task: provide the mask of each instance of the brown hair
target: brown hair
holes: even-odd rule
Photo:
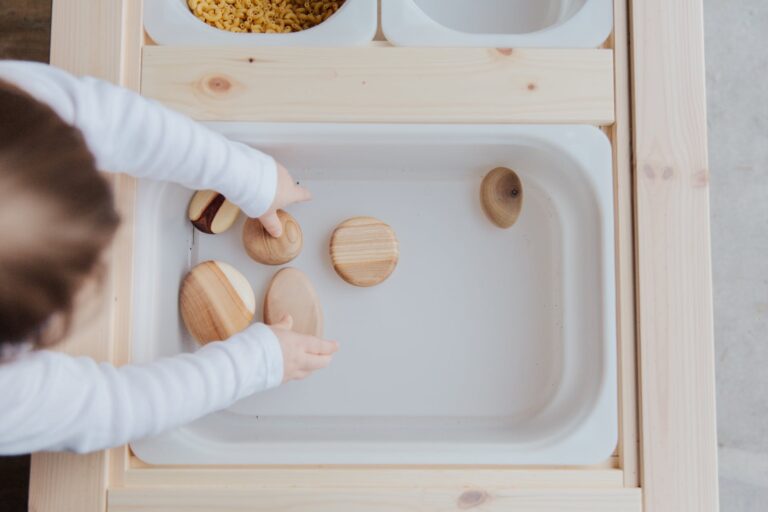
[[[80,131],[64,122],[52,109],[11,85],[0,81],[0,346],[23,341],[40,342],[40,334],[46,322],[54,316],[68,318],[76,293],[94,270],[100,260],[101,253],[110,241],[119,222],[108,183],[97,171],[93,155],[89,151]]]

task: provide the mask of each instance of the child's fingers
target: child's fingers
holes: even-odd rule
[[[302,202],[311,200],[312,196],[311,192],[307,189],[297,184],[293,188],[291,195],[291,202]]]
[[[332,359],[332,355],[325,355],[307,354],[303,362],[303,371],[313,371],[321,369],[327,367],[330,363]]]
[[[271,328],[272,327],[284,330],[291,330],[293,326],[293,317],[289,314],[284,314],[278,322],[271,324]]]
[[[329,355],[335,353],[338,349],[338,342],[312,337],[307,340],[305,347],[306,351],[309,353],[321,355]]]
[[[259,219],[263,226],[266,231],[272,236],[276,238],[282,235],[282,225],[277,215],[276,211],[271,211],[259,218]]]

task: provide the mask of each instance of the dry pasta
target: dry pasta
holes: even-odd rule
[[[344,0],[200,0],[186,0],[192,13],[210,26],[233,32],[272,33],[284,33],[301,31],[312,27],[326,20],[340,8]]]

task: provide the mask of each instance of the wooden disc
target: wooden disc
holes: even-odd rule
[[[238,218],[240,212],[239,208],[225,199],[223,195],[211,190],[202,190],[195,193],[190,201],[188,208],[188,216],[190,220],[196,228],[205,233],[214,234],[222,233],[230,228]]]
[[[398,263],[399,255],[399,245],[395,233],[389,225],[377,219],[370,217],[356,217],[347,220],[338,225],[331,236],[330,251],[333,266],[338,275],[352,285],[366,287],[378,284],[385,280],[393,271]]]
[[[278,239],[269,234],[258,219],[250,218],[246,221],[243,230],[243,243],[247,252],[251,258],[260,263],[271,265],[279,265],[287,263],[295,258],[301,251],[303,243],[303,236],[300,226],[294,217],[282,210],[278,210],[277,214],[283,226],[283,233]]]
[[[203,344],[213,341],[224,340],[246,328],[252,322],[255,311],[255,296],[253,290],[245,277],[229,264],[217,261],[206,261],[194,267],[187,275],[181,284],[179,301],[182,319],[190,333],[199,343]]]
[[[515,223],[521,211],[523,200],[523,190],[521,181],[515,172],[505,167],[497,167],[488,173],[484,178],[481,185],[481,203],[484,211],[491,222],[502,228],[509,228]]]
[[[307,276],[297,269],[288,267],[278,271],[269,284],[264,301],[263,313],[265,322],[269,324],[278,323],[285,314],[290,314],[293,318],[293,330],[300,333],[322,337],[323,329],[323,317],[319,299],[311,282]]]

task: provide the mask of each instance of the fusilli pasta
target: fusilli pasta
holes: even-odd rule
[[[210,26],[233,32],[272,33],[286,33],[304,30],[323,22],[338,10],[345,0],[186,0],[192,13]]]

